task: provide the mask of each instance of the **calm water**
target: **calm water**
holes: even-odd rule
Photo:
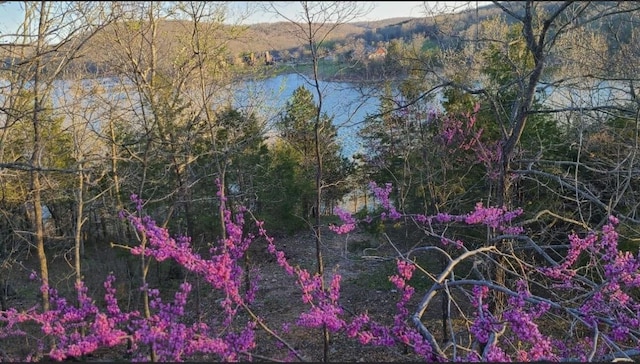
[[[368,114],[374,114],[378,112],[380,103],[379,98],[375,96],[372,89],[360,88],[354,84],[342,82],[321,82],[320,86],[322,94],[322,112],[331,117],[338,131],[338,138],[343,148],[343,156],[350,157],[361,148],[361,142],[357,136],[357,132]],[[268,129],[278,119],[296,89],[301,86],[305,86],[314,96],[317,105],[318,101],[317,93],[314,86],[309,83],[309,79],[297,74],[286,74],[259,81],[250,81],[245,84],[236,95],[235,106],[247,110],[254,110],[267,121]]]
[[[375,89],[362,87],[352,83],[323,81],[320,86],[323,97],[322,111],[331,117],[338,131],[338,137],[344,157],[350,157],[361,149],[362,143],[356,135],[367,115],[379,112],[380,100]],[[220,104],[232,102],[236,108],[256,113],[267,122],[267,133],[276,133],[273,129],[274,121],[278,120],[295,89],[303,85],[310,90],[318,102],[316,91],[309,79],[297,74],[287,74],[257,81],[247,81],[241,84],[234,84],[220,94]],[[139,107],[131,106],[132,100],[139,100],[134,92],[126,95],[122,81],[112,78],[102,78],[81,81],[82,95],[78,95],[69,82],[59,80],[54,89],[54,107],[60,116],[71,115],[74,111],[66,108],[70,105],[77,108],[79,102],[83,110],[94,109],[85,116],[89,121],[91,127],[98,130],[103,119],[114,116],[105,109],[97,106],[106,102],[117,106],[110,111],[118,109],[139,112]],[[584,85],[558,88],[545,88],[541,84],[539,96],[544,105],[554,108],[559,108],[571,106],[588,108],[590,106],[619,104],[629,101],[626,84],[614,84],[601,81]],[[583,112],[582,116],[598,118],[603,115]],[[441,93],[436,98],[435,104],[439,106],[442,100]],[[91,91],[97,86],[103,91],[98,93]],[[4,87],[9,86],[0,80],[0,86]],[[559,123],[564,120],[557,114]]]
[[[248,81],[230,86],[225,90],[217,91],[218,101],[214,101],[213,108],[231,103],[238,109],[254,112],[266,121],[268,135],[275,132],[273,126],[285,109],[286,102],[292,97],[294,90],[303,85],[313,93],[317,104],[318,100],[315,89],[305,77],[295,74],[288,74],[257,81]],[[360,89],[354,84],[342,82],[321,82],[320,86],[323,94],[322,112],[330,116],[338,131],[338,138],[343,148],[342,154],[346,157],[350,157],[362,147],[356,133],[367,115],[377,113],[379,109],[379,98],[373,95],[372,89]],[[126,84],[115,78],[102,78],[81,81],[82,96],[74,91],[71,82],[60,81],[55,85],[53,98],[55,107],[62,115],[69,114],[66,106],[82,104],[84,109],[95,107],[97,112],[91,113],[89,122],[92,128],[99,130],[102,121],[109,116],[105,107],[96,107],[96,105],[105,104],[117,105],[114,109],[129,110],[134,113],[140,113],[139,99],[135,92],[126,93]],[[92,92],[97,87],[100,92]]]

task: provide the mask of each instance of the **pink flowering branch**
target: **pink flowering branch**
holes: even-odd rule
[[[460,152],[466,153],[466,155],[472,154],[473,162],[481,164],[485,167],[487,177],[491,179],[495,179],[499,177],[499,167],[503,159],[501,142],[500,140],[488,141],[483,138],[484,130],[477,125],[477,114],[480,108],[480,104],[476,104],[473,111],[468,113],[457,115],[437,113],[435,117],[438,121],[439,130],[435,137],[435,142],[447,150],[449,154]]]
[[[435,238],[444,246],[452,244],[458,249],[446,251],[435,246],[418,247],[401,256],[407,257],[418,252],[431,250],[445,256],[449,263],[437,276],[433,284],[426,292],[411,317],[412,322],[430,346],[434,356],[439,360],[488,361],[575,360],[608,360],[618,357],[626,357],[640,353],[640,303],[634,294],[640,284],[640,258],[630,252],[618,251],[617,218],[611,216],[600,232],[592,231],[583,236],[576,234],[569,235],[569,249],[563,260],[555,261],[529,237],[524,235],[524,229],[514,222],[524,211],[493,207],[485,207],[479,202],[469,214],[454,215],[442,213],[433,216],[405,214],[400,217],[410,217],[424,233]],[[472,304],[476,309],[468,318],[470,333],[484,349],[480,351],[464,346],[453,352],[448,351],[452,346],[443,347],[421,320],[436,296],[453,287],[469,289]],[[521,267],[522,271],[517,273],[507,266],[503,267],[509,274],[518,278],[516,291],[487,280],[455,279],[454,268],[465,262],[487,262],[496,254],[503,255],[511,266]],[[486,225],[500,235],[482,243],[480,248],[469,250],[463,241],[446,236],[446,226],[451,224],[466,226]],[[546,266],[532,266],[513,253],[507,254],[496,249],[495,243],[503,239],[523,242],[546,260]],[[576,323],[592,332],[592,336],[568,341],[559,339],[541,329],[541,323],[550,320],[571,327]],[[503,292],[510,298],[503,311],[491,314],[483,301],[490,290]],[[388,213],[394,207],[387,199],[392,188],[388,183],[382,189],[371,183],[375,195]],[[543,292],[567,291],[567,296],[552,294],[547,297],[532,294],[528,288],[529,284],[544,287]],[[371,216],[359,221],[341,211],[338,217],[352,225],[369,221]],[[583,263],[577,258],[586,252],[589,261]],[[573,290],[579,293],[578,298],[567,298]],[[601,282],[593,281],[594,276],[602,278]],[[590,271],[585,275],[585,265]],[[461,352],[469,353],[465,355],[455,354]]]
[[[113,279],[111,275],[105,283],[107,308],[107,312],[101,312],[94,302],[87,295],[87,289],[82,282],[76,286],[79,299],[79,305],[69,304],[64,298],[60,297],[55,289],[49,289],[51,305],[51,310],[44,312],[38,312],[35,307],[21,313],[12,308],[0,316],[0,322],[5,322],[7,327],[2,328],[2,336],[26,334],[21,330],[15,330],[14,326],[21,323],[32,322],[40,325],[42,333],[46,336],[56,337],[56,346],[48,352],[48,357],[55,360],[63,360],[69,357],[74,357],[78,358],[91,353],[101,347],[114,347],[125,343],[129,336],[126,331],[125,322],[140,315],[136,312],[125,314],[119,310],[115,297],[111,295]]]
[[[273,238],[268,235],[261,221],[256,221],[260,236],[264,237],[268,244],[267,250],[276,257],[278,264],[290,275],[294,277],[302,292],[302,302],[310,306],[309,310],[302,313],[296,323],[301,326],[315,328],[326,326],[331,333],[344,332],[350,338],[354,338],[364,345],[384,346],[405,345],[413,348],[415,352],[428,360],[432,360],[431,347],[418,331],[408,325],[408,311],[405,306],[415,291],[407,283],[416,267],[411,263],[399,260],[398,265],[399,274],[389,277],[390,281],[403,293],[400,300],[397,304],[397,313],[394,317],[394,323],[390,328],[374,321],[366,314],[356,315],[350,322],[346,319],[341,317],[344,312],[339,303],[339,298],[341,275],[334,274],[329,290],[322,290],[320,279],[317,273],[312,275],[306,270],[297,266],[290,265],[285,256],[284,252],[277,250]],[[356,222],[350,215],[343,210],[338,210],[341,217],[347,224]],[[388,196],[388,191],[381,193]],[[335,230],[338,234],[341,230]]]
[[[160,297],[160,291],[146,286],[141,288],[150,298],[151,313],[148,317],[136,311],[124,313],[119,309],[113,284],[115,278],[110,274],[105,283],[105,309],[101,310],[86,294],[86,287],[82,284],[76,287],[79,299],[78,307],[71,305],[53,289],[49,289],[53,308],[44,314],[34,308],[24,313],[10,310],[0,316],[0,322],[6,323],[0,330],[2,336],[23,334],[16,325],[27,322],[33,322],[39,325],[44,335],[55,337],[56,345],[47,355],[56,360],[87,355],[102,347],[112,347],[127,343],[135,360],[148,360],[146,348],[152,347],[156,361],[181,361],[199,354],[214,354],[224,361],[238,361],[240,355],[248,355],[255,347],[255,334],[256,322],[249,322],[236,331],[231,328],[240,306],[246,310],[255,297],[256,284],[249,292],[241,293],[243,273],[240,261],[253,237],[249,234],[243,236],[243,218],[239,214],[233,219],[229,211],[225,211],[226,236],[217,247],[211,248],[211,259],[204,259],[193,251],[188,237],[172,238],[166,229],[158,227],[150,217],[123,212],[122,216],[127,218],[141,235],[146,237],[146,245],[130,248],[131,253],[135,255],[143,254],[159,261],[173,259],[185,268],[203,277],[213,288],[222,292],[224,297],[220,304],[227,317],[213,327],[205,323],[188,323],[184,315],[191,287],[189,283],[183,283],[175,294],[173,302],[165,303]],[[131,197],[140,214],[143,203],[136,195]]]
[[[233,217],[227,209],[223,208],[226,233],[217,246],[211,249],[210,258],[205,259],[193,251],[188,237],[171,237],[166,229],[157,226],[151,218],[142,214],[142,202],[135,194],[132,198],[138,209],[136,214],[126,212],[122,214],[146,240],[144,246],[136,246],[130,249],[131,253],[162,261],[172,259],[188,270],[203,277],[214,288],[224,294],[220,304],[225,315],[224,319],[214,325],[204,322],[190,323],[185,316],[185,309],[191,289],[190,283],[183,283],[175,294],[172,302],[164,302],[158,290],[144,285],[141,289],[149,299],[150,313],[143,315],[137,311],[125,313],[120,310],[113,285],[115,278],[110,274],[105,282],[105,307],[101,309],[87,296],[83,285],[76,287],[80,301],[78,307],[69,304],[52,289],[52,310],[39,314],[35,308],[27,313],[21,313],[11,310],[1,317],[6,324],[0,331],[3,336],[21,334],[17,325],[30,321],[40,325],[45,336],[54,336],[58,344],[48,354],[51,359],[59,360],[91,354],[102,347],[111,347],[128,344],[128,353],[136,361],[147,361],[150,347],[156,361],[180,361],[202,354],[215,354],[223,361],[238,361],[241,355],[246,358],[256,346],[255,329],[261,327],[298,359],[304,359],[297,351],[264,323],[248,306],[256,299],[257,283],[249,293],[241,294],[243,271],[240,263],[254,236],[244,233],[243,209]],[[343,310],[339,303],[341,275],[335,274],[328,289],[323,289],[320,277],[289,263],[282,251],[276,249],[274,239],[267,235],[262,222],[257,222],[260,236],[265,237],[269,243],[267,250],[275,256],[279,265],[294,278],[300,288],[302,303],[309,305],[309,309],[300,315],[295,324],[305,327],[325,326],[333,332],[343,331],[363,344],[389,346],[402,344],[414,347],[417,352],[428,355],[431,349],[418,332],[406,325],[408,311],[405,306],[414,291],[406,284],[413,270],[412,265],[399,262],[400,274],[390,279],[403,293],[392,328],[375,323],[366,315],[360,315],[349,321],[343,317]],[[245,310],[253,320],[238,329],[233,329],[240,308]]]
[[[258,232],[255,236],[245,232],[244,209],[233,215],[222,206],[226,235],[210,252],[210,258],[206,259],[193,251],[188,237],[172,237],[147,216],[123,214],[147,240],[144,249],[135,246],[130,252],[161,261],[173,259],[186,269],[203,277],[208,284],[224,296],[219,305],[223,314],[222,321],[191,323],[185,314],[191,287],[187,282],[183,283],[168,303],[163,300],[159,291],[147,286],[141,288],[149,296],[151,313],[143,316],[139,311],[121,312],[117,301],[113,275],[109,275],[105,282],[104,304],[100,307],[89,297],[83,282],[76,285],[77,303],[70,304],[49,286],[51,310],[43,313],[34,308],[21,312],[11,309],[0,314],[0,338],[26,334],[21,325],[35,322],[44,336],[40,342],[49,337],[54,337],[57,345],[46,354],[52,359],[59,360],[91,354],[100,348],[128,345],[133,359],[145,361],[150,347],[160,361],[182,361],[204,354],[213,354],[222,362],[250,358],[257,345],[255,331],[261,327],[295,358],[304,359],[278,332],[269,328],[249,306],[260,296],[256,281],[249,292],[243,292],[245,273],[240,262],[252,242],[259,236],[267,241],[267,250],[300,289],[300,300],[307,308],[294,323],[302,327],[326,327],[332,332],[341,332],[363,345],[390,346],[401,345],[409,347],[426,360],[455,361],[608,360],[640,353],[640,304],[635,293],[640,285],[640,258],[635,254],[618,250],[617,220],[613,215],[601,230],[568,236],[569,249],[564,258],[557,262],[543,252],[516,222],[522,211],[478,204],[467,214],[410,215],[398,213],[390,199],[393,186],[370,184],[385,211],[384,217],[393,221],[407,217],[441,245],[419,247],[397,257],[397,273],[388,278],[400,294],[391,325],[382,325],[363,312],[346,318],[340,303],[341,276],[335,273],[328,288],[324,288],[320,277],[290,263],[260,221],[256,221]],[[453,332],[450,344],[443,346],[421,320],[438,294],[452,298],[448,289],[461,289],[469,296],[471,311],[459,311],[473,341],[462,345]],[[448,235],[446,227],[453,224],[472,227],[481,226],[495,230],[503,238],[524,242],[546,259],[546,266],[533,266],[512,253],[498,251],[493,240],[473,244]],[[408,257],[421,252],[436,252],[445,256],[448,263],[435,278],[415,308],[409,307],[417,291],[409,283],[420,267]],[[505,269],[515,280],[515,287],[506,287],[485,279],[457,278],[454,272],[464,264],[473,265],[487,261],[496,254],[502,254],[509,264]],[[564,325],[572,336],[572,326],[583,327],[591,335],[562,340],[545,329],[543,323],[551,321]],[[509,298],[506,307],[500,312],[489,312],[486,299],[490,291],[504,292]],[[348,231],[361,222],[343,210],[335,210],[344,224],[333,230],[338,233]],[[238,322],[240,309],[252,318],[247,322]],[[535,284],[543,290],[537,296],[529,288]],[[585,263],[578,259],[584,252],[589,257]],[[133,198],[139,210],[143,202]],[[452,243],[457,249],[443,249]],[[38,359],[38,354],[25,359]]]

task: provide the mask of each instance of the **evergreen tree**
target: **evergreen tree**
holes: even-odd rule
[[[302,217],[307,218],[319,212],[313,210],[315,194],[313,186],[317,171],[316,166],[315,124],[318,111],[318,107],[315,103],[312,93],[304,86],[300,86],[294,92],[291,98],[285,105],[285,110],[277,124],[280,135],[292,154],[292,158],[298,160],[296,175],[310,185],[310,189],[304,188],[300,197],[300,201],[302,208]],[[333,119],[326,114],[322,114],[318,128],[318,142],[319,152],[323,165],[323,197],[325,206],[329,205],[340,197],[341,192],[334,187],[338,182],[345,179],[348,166],[348,162],[343,159],[340,154],[341,148],[337,140],[337,130],[333,123]]]

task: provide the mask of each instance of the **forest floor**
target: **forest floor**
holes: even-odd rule
[[[323,227],[321,245],[327,284],[335,273],[342,275],[340,302],[345,311],[343,318],[349,321],[355,315],[366,312],[375,321],[386,324],[392,323],[400,295],[387,277],[397,273],[395,266],[396,248],[405,251],[417,242],[407,238],[404,244],[393,246],[387,238],[358,230],[345,235],[338,235]],[[300,314],[310,308],[302,302],[301,291],[294,277],[289,276],[266,250],[266,241],[257,239],[249,251],[249,264],[259,272],[259,288],[252,309],[268,327],[282,334],[282,338],[299,352],[305,361],[319,362],[323,360],[322,329],[298,327],[295,323]],[[86,280],[90,295],[99,302],[104,292],[102,284],[108,272],[116,273],[120,307],[124,310],[138,309],[135,294],[138,281],[135,274],[140,264],[126,252],[102,246],[87,248],[84,264]],[[420,361],[419,357],[402,347],[382,347],[366,346],[339,333],[331,336],[328,359],[332,362],[393,362]],[[293,235],[275,238],[277,249],[284,251],[290,265],[303,267],[313,274],[317,270],[315,239],[310,230]],[[30,270],[39,270],[34,251],[8,277],[19,293],[8,300],[8,306],[26,310],[38,302],[38,284],[26,278]],[[53,283],[63,295],[73,297],[73,271],[70,264],[72,260],[68,250],[65,254],[53,254],[49,264]],[[262,330],[258,329],[253,361],[289,360],[300,361],[299,357],[286,357],[286,351],[273,345],[274,340]],[[201,282],[193,290],[200,289],[199,317],[212,317],[218,306],[216,294]],[[150,283],[172,293],[181,281],[167,279],[162,267],[150,267]],[[0,342],[0,349],[18,356],[26,354],[27,347],[21,347],[25,339]],[[90,360],[122,360],[122,349],[99,350]],[[428,327],[437,335],[441,314],[437,308],[423,317]],[[409,303],[412,310],[424,291],[424,286]],[[282,326],[286,323],[290,324],[290,332],[282,333]],[[190,314],[195,315],[194,303],[190,302]],[[193,282],[193,276],[186,275]],[[426,262],[422,265],[437,264]],[[190,299],[194,300],[193,292]]]
[[[395,269],[395,251],[389,243],[385,243],[382,237],[375,237],[365,232],[357,230],[347,235],[337,235],[327,229],[321,232],[322,250],[327,285],[333,275],[338,274],[342,276],[340,302],[345,310],[345,317],[348,321],[355,314],[367,312],[372,319],[385,324],[392,324],[400,294],[388,280],[388,276],[398,273]],[[301,312],[309,308],[302,303],[300,289],[292,278],[272,259],[265,259],[260,265],[261,274],[266,278],[262,284],[262,300],[257,303],[258,308],[270,313],[268,319],[277,327],[284,322],[294,323]],[[341,333],[331,338],[329,350],[329,362],[361,362],[420,361],[420,357],[405,353],[402,347],[385,348],[361,345],[357,340],[347,338]],[[281,239],[275,245],[284,251],[291,265],[300,265],[312,273],[317,270],[315,240],[312,234],[308,232],[296,236]],[[295,335],[290,336],[291,344],[301,352],[308,360],[317,362],[323,359],[322,329],[310,329],[295,327]],[[258,347],[257,354],[272,358],[275,353],[267,347]]]

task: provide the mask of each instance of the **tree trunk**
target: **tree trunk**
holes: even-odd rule
[[[81,265],[81,256],[83,252],[83,240],[82,233],[84,201],[83,202],[84,194],[84,180],[83,165],[81,162],[78,166],[80,170],[78,177],[78,184],[76,192],[76,216],[74,238],[74,242],[76,285],[80,284],[82,282]]]
[[[43,150],[43,143],[41,133],[41,129],[43,120],[40,120],[42,107],[39,91],[40,85],[40,75],[42,71],[41,59],[39,56],[35,61],[35,71],[33,79],[34,101],[34,105],[32,118],[33,130],[33,151],[30,162],[32,169],[30,173],[31,187],[30,193],[34,211],[34,219],[33,223],[35,243],[37,251],[40,268],[40,274],[42,281],[42,303],[44,312],[49,311],[49,283],[48,266],[44,243],[44,231],[40,175],[41,161]],[[38,38],[36,48],[36,54],[40,53],[43,47],[46,15],[46,4],[43,0],[39,5],[40,11],[38,30]]]
[[[40,277],[42,281],[42,299],[43,311],[49,311],[49,291],[48,293],[49,284],[48,265],[44,242],[44,230],[41,193],[41,185],[39,172],[35,171],[31,171],[31,184],[32,200],[34,212],[33,218],[34,236],[40,269]]]

